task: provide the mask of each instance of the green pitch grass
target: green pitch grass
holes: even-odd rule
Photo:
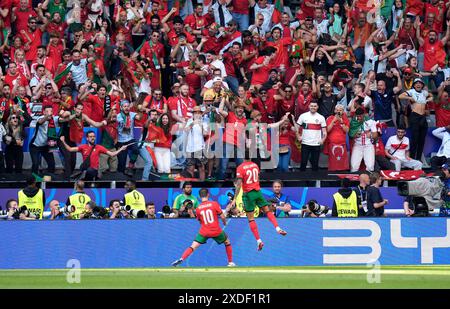
[[[185,267],[173,268],[107,269],[81,269],[81,282],[77,284],[69,284],[66,280],[68,269],[56,270],[8,270],[0,271],[0,289],[9,288],[164,288],[168,289],[225,288],[283,289],[288,288],[365,288],[450,288],[450,265],[446,266],[382,266],[379,273],[380,283],[368,283],[368,277],[376,281],[377,275],[375,270],[365,267],[247,267],[225,268],[189,268]]]

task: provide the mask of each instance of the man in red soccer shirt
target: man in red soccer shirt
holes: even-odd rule
[[[165,67],[164,59],[165,53],[164,45],[159,42],[160,37],[160,33],[157,31],[152,31],[150,40],[146,41],[143,45],[139,53],[141,56],[146,58],[150,60],[150,67],[152,72],[151,87],[152,89],[157,88],[161,88],[161,69],[164,69]]]
[[[242,62],[241,45],[239,42],[234,42],[227,52],[223,53],[223,61],[225,68],[227,76],[226,75],[225,80],[233,93],[238,94],[239,80],[238,76],[240,75],[244,78],[244,83],[248,81],[245,75],[244,69],[241,65]]]
[[[56,68],[51,57],[47,57],[47,50],[46,46],[40,45],[37,49],[37,57],[34,61],[31,66],[31,73],[34,74],[36,73],[36,68],[39,64],[44,65],[45,69],[49,72],[54,76],[54,71],[55,73]]]
[[[445,37],[438,41],[438,35],[436,31],[430,30],[428,35],[428,39],[423,38],[420,33],[420,27],[421,21],[416,21],[418,26],[416,30],[416,35],[420,45],[423,49],[424,53],[424,71],[430,71],[432,67],[437,64],[441,67],[444,67],[444,65],[446,54],[444,48],[447,42],[450,38],[450,21],[447,21],[447,28]]]
[[[37,57],[37,50],[41,43],[43,33],[46,28],[46,23],[37,28],[37,21],[38,21],[36,17],[30,17],[28,20],[28,26],[26,30],[22,29],[19,34],[24,42],[30,42],[29,49],[26,53],[26,57],[25,57],[27,61],[34,61]]]
[[[292,42],[292,38],[288,37],[282,37],[281,32],[281,28],[275,27],[271,32],[272,37],[272,41],[266,41],[265,46],[273,46],[277,50],[275,58],[273,61],[273,67],[278,68],[284,71],[289,65],[289,60],[288,49]]]
[[[29,0],[21,0],[20,3],[19,7],[13,7],[12,10],[11,19],[11,23],[15,23],[15,28],[17,33],[19,33],[23,30],[27,30],[27,21],[28,21],[30,17],[37,17],[37,16],[36,12],[32,9],[28,1]]]
[[[258,228],[254,219],[254,213],[256,205],[265,213],[269,220],[274,226],[279,234],[283,236],[287,235],[287,232],[280,228],[273,212],[268,207],[272,205],[262,196],[259,180],[260,169],[257,164],[251,161],[248,148],[247,150],[246,148],[245,161],[237,167],[235,185],[236,189],[234,203],[241,189],[243,190],[243,203],[252,233],[257,241],[257,247],[258,251],[262,250],[264,244],[261,239],[259,233]]]
[[[165,22],[163,25],[164,29],[167,34],[167,37],[169,45],[173,48],[178,44],[180,34],[184,34],[188,43],[194,43],[195,39],[195,37],[190,34],[186,31],[184,31],[184,24],[183,19],[179,16],[175,16],[173,20],[173,25],[171,29]]]
[[[88,131],[86,134],[86,138],[88,143],[75,147],[70,147],[65,141],[64,135],[59,138],[68,152],[81,152],[84,162],[89,156],[89,167],[85,171],[85,175],[84,180],[93,180],[97,177],[98,173],[99,165],[99,158],[101,154],[106,154],[111,157],[116,156],[121,152],[125,150],[129,145],[124,145],[117,150],[113,152],[109,151],[104,147],[100,145],[95,145],[96,138],[96,134],[92,131]]]
[[[195,100],[189,96],[189,86],[186,84],[182,84],[180,87],[180,94],[169,99],[169,109],[171,112],[171,116],[176,122],[185,123],[188,119],[192,117],[192,113],[193,107],[197,105]]]
[[[216,37],[219,32],[218,27],[216,23],[212,23],[212,24],[208,26],[208,28],[203,30],[202,33],[201,43],[198,45],[197,50],[208,53],[208,52],[213,51],[215,55],[218,55],[220,51],[223,47],[223,36]]]
[[[202,3],[198,3],[195,7],[194,13],[190,15],[187,16],[184,21],[185,22],[185,26],[190,26],[188,27],[192,30],[189,32],[198,37],[200,37],[204,28],[207,26],[206,21],[207,23],[206,18],[203,14],[203,5]]]
[[[180,264],[196,250],[201,245],[206,243],[209,238],[213,238],[218,244],[223,244],[224,242],[228,261],[228,267],[232,267],[237,266],[233,263],[232,254],[232,247],[229,238],[221,228],[219,224],[219,215],[225,227],[226,223],[227,224],[225,216],[217,202],[209,200],[209,193],[208,189],[202,188],[199,193],[202,202],[196,209],[197,218],[201,224],[200,230],[190,247],[185,250],[181,257],[172,263],[172,266],[176,266]]]

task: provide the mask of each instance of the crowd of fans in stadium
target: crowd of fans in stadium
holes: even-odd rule
[[[258,148],[255,158],[258,162],[272,156],[280,158],[272,168],[288,172],[291,161],[300,163],[300,171],[305,170],[309,160],[313,170],[317,170],[320,152],[328,153],[328,170],[335,171],[422,169],[424,148],[428,126],[436,127],[432,134],[442,140],[442,146],[430,162],[434,170],[450,160],[450,71],[447,54],[450,36],[450,1],[392,0],[381,1],[323,0],[304,0],[298,8],[290,7],[288,1],[248,0],[159,1],[141,0],[3,0],[0,4],[0,106],[1,114],[0,137],[5,144],[0,153],[0,171],[22,173],[24,149],[30,152],[33,173],[38,175],[42,157],[46,160],[49,173],[55,172],[55,155],[59,155],[64,165],[64,175],[68,180],[75,170],[77,152],[81,152],[83,159],[82,169],[84,179],[99,179],[105,171],[131,174],[138,157],[144,161],[142,181],[169,174],[174,166],[183,168],[182,177],[204,179],[225,178],[230,157],[240,163],[244,146]],[[384,143],[380,137],[386,127],[397,127],[397,132]],[[273,138],[277,139],[277,148],[271,148]],[[99,128],[85,133],[88,126]],[[223,156],[217,155],[217,148],[222,149]],[[410,138],[406,137],[406,129],[410,129]],[[174,149],[183,146],[180,154]]]

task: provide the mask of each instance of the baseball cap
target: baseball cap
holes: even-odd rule
[[[216,76],[215,78],[214,76],[213,82],[222,82],[223,81],[221,77]]]
[[[405,74],[406,73],[411,74],[412,73],[412,69],[409,67],[408,67],[404,69],[403,73]]]
[[[423,84],[424,85],[425,85],[423,81],[421,80],[423,79],[417,78],[415,79],[414,80],[413,85],[417,82],[419,82]]]

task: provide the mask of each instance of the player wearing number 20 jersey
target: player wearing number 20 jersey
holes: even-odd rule
[[[279,234],[285,236],[287,233],[279,227],[274,214],[269,208],[270,203],[266,200],[260,191],[259,175],[260,171],[258,165],[247,159],[243,163],[238,166],[236,173],[236,191],[235,196],[239,195],[239,190],[243,189],[243,200],[244,206],[251,230],[257,242],[257,248],[259,251],[263,249],[264,244],[260,238],[258,229],[254,217],[254,213],[256,206],[260,208],[263,211],[274,226]]]
[[[226,225],[226,218],[217,202],[209,200],[209,193],[207,189],[204,188],[200,190],[200,196],[202,203],[197,207],[196,211],[197,219],[201,222],[201,227],[199,232],[191,246],[187,249],[186,249],[181,258],[172,263],[173,267],[178,265],[189,256],[202,244],[206,243],[209,238],[213,238],[218,244],[224,243],[228,260],[228,266],[235,266],[232,260],[232,249],[231,244],[227,236],[223,231],[219,223],[219,215],[222,220],[223,224]]]

